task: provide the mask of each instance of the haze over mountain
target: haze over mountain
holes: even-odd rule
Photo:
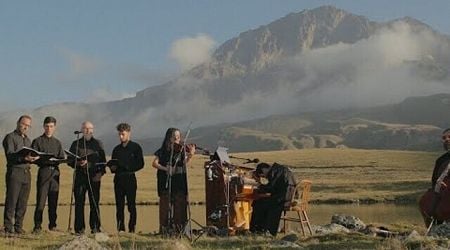
[[[432,102],[443,102],[448,114],[448,96],[434,95],[441,93],[450,93],[450,38],[435,31],[424,23],[409,17],[382,23],[378,23],[330,6],[290,14],[271,23],[242,33],[219,46],[207,61],[185,72],[173,80],[138,92],[135,97],[110,102],[86,104],[76,103],[65,103],[46,106],[30,111],[7,112],[0,115],[0,132],[4,134],[14,128],[15,120],[20,112],[30,112],[34,118],[33,137],[40,133],[40,123],[45,115],[54,115],[59,121],[59,136],[67,145],[73,138],[71,131],[78,129],[82,120],[92,120],[96,126],[96,135],[105,141],[109,150],[116,143],[115,126],[118,122],[128,121],[133,127],[133,137],[144,142],[146,151],[151,152],[167,128],[173,126],[185,129],[191,121],[194,128],[198,128],[193,135],[198,140],[211,145],[219,143],[229,146],[233,151],[313,147],[327,147],[342,146],[372,148],[431,149],[437,132],[450,123],[449,115],[434,112],[435,107],[421,107],[421,101]],[[411,144],[411,139],[382,140],[366,143],[368,134],[374,132],[375,127],[382,137],[390,134],[385,131],[421,131],[418,137],[423,138]],[[272,138],[271,133],[291,137],[278,146],[267,147],[264,138]],[[258,124],[263,121],[271,121],[274,128],[283,123],[284,133],[254,128],[253,124]],[[419,107],[421,112],[417,114],[398,112],[398,106]],[[331,114],[345,114],[343,119],[332,116],[340,126],[332,126],[326,118]],[[431,96],[418,98],[407,98],[415,96]],[[238,140],[243,134],[247,140]]]

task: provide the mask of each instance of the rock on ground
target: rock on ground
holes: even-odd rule
[[[366,228],[366,226],[364,222],[355,216],[347,215],[336,214],[332,216],[331,222],[333,225],[333,223],[341,225],[349,229],[358,231],[362,230]]]
[[[105,250],[109,248],[107,248],[102,246],[95,240],[83,235],[76,237],[70,241],[66,242],[66,243],[58,249],[63,250],[76,250],[81,249],[100,250]]]
[[[349,229],[343,226],[338,224],[332,223],[333,224],[329,224],[322,226],[316,225],[318,226],[313,226],[313,231],[314,229],[315,234],[322,235],[330,234],[343,233],[349,233],[350,231]]]
[[[432,226],[428,235],[431,236],[435,236],[450,237],[450,224],[444,223],[445,224],[441,224]]]

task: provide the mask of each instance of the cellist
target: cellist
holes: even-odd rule
[[[425,194],[422,198],[421,203],[421,210],[426,226],[429,227],[432,222],[432,219],[434,219],[434,224],[441,224],[443,220],[450,219],[450,207],[447,207],[447,203],[449,205],[447,197],[442,197],[443,195],[447,196],[449,194],[448,190],[450,190],[448,179],[450,175],[450,128],[448,128],[443,131],[442,136],[442,142],[445,153],[436,160],[435,165],[432,176],[432,184],[431,188],[428,192],[429,195]],[[433,192],[433,195],[429,194]]]
[[[441,174],[450,162],[450,128],[447,129],[442,132],[442,141],[445,152],[444,154],[439,157],[436,161],[432,177],[432,188],[434,188],[436,184],[437,180]]]

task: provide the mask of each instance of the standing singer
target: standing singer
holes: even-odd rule
[[[85,227],[84,208],[86,192],[88,193],[90,208],[89,224],[91,229],[91,233],[95,233],[100,232],[100,214],[99,207],[101,178],[104,173],[104,170],[100,171],[96,167],[96,163],[105,162],[106,160],[103,144],[101,141],[93,137],[94,129],[94,125],[88,121],[82,122],[81,132],[83,133],[83,137],[73,142],[69,151],[82,157],[80,159],[69,162],[70,166],[75,168],[75,177],[74,190],[73,190],[75,198],[75,223],[74,227],[77,234],[81,234],[84,233]]]
[[[116,211],[117,227],[118,231],[125,231],[124,211],[125,197],[127,201],[128,210],[130,214],[128,228],[130,233],[134,233],[137,219],[136,202],[137,179],[136,178],[135,173],[144,167],[144,160],[141,146],[137,143],[131,140],[131,126],[126,123],[119,123],[116,128],[117,129],[120,142],[113,150],[111,158],[116,162],[110,167],[111,172],[115,173],[114,180],[114,189],[116,204]]]

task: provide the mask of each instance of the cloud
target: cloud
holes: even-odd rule
[[[413,32],[408,25],[402,22],[398,22],[391,27],[380,30],[377,34],[353,44],[339,44],[319,49],[312,50],[296,56],[284,62],[284,67],[290,68],[285,72],[301,72],[301,76],[294,77],[299,79],[293,82],[288,79],[293,77],[289,74],[279,79],[279,87],[284,88],[291,88],[293,93],[298,93],[290,97],[299,99],[299,106],[306,111],[355,107],[367,107],[401,102],[405,98],[412,96],[430,95],[449,91],[448,77],[444,74],[439,75],[439,67],[446,63],[438,58],[446,58],[450,55],[449,51],[444,52],[437,49],[445,46],[442,41],[426,30],[419,32]]]
[[[108,101],[118,100],[135,96],[135,94],[133,93],[128,93],[113,91],[111,87],[107,87],[103,88],[99,88],[91,90],[90,91],[90,95],[85,98],[84,102],[91,103],[110,102]]]
[[[211,55],[212,50],[216,44],[213,38],[205,34],[199,34],[194,37],[188,37],[179,39],[173,42],[170,50],[169,57],[177,62],[183,71],[203,63],[209,60]]]
[[[104,67],[104,63],[100,60],[94,57],[75,52],[66,48],[59,49],[62,56],[68,61],[69,65],[69,74],[76,76],[87,75],[92,74],[98,71],[103,67]]]

